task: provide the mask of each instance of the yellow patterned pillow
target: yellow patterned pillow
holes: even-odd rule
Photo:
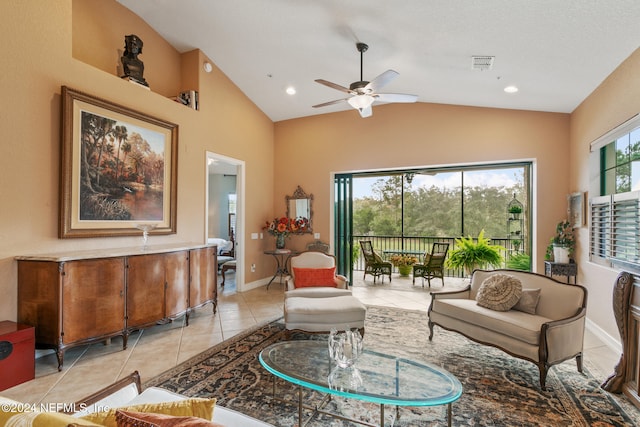
[[[192,416],[206,419],[210,421],[213,415],[216,399],[196,398],[191,398],[183,400],[168,402],[141,404],[116,408],[119,410],[126,411],[152,413],[181,416]],[[115,419],[116,407],[107,411],[89,414],[80,418],[75,418],[78,420],[85,420],[108,427],[116,427],[117,424]]]

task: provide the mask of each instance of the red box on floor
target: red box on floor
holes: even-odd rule
[[[2,321],[0,324],[0,391],[4,390],[35,378],[35,328],[30,326],[9,321]]]

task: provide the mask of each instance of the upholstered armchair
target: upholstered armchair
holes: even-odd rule
[[[374,277],[374,284],[377,277],[382,275],[382,280],[384,283],[384,277],[386,274],[391,282],[391,274],[393,266],[391,262],[385,261],[374,251],[371,241],[359,241],[360,245],[365,262],[365,269],[363,279],[364,279],[368,273]]]
[[[444,287],[444,263],[448,252],[449,244],[447,243],[435,242],[432,247],[431,253],[426,253],[424,261],[422,264],[413,264],[413,280],[412,282],[415,286],[415,281],[416,277],[422,277],[422,285],[424,288],[424,279],[427,279],[429,288],[431,285],[430,280],[434,278],[440,278]]]
[[[336,274],[336,261],[334,256],[314,251],[308,251],[290,258],[290,275],[286,277],[286,296],[323,296],[333,296],[350,295],[352,291],[348,289],[348,280],[345,276]]]
[[[336,266],[335,257],[321,252],[309,251],[290,258],[291,275],[286,278],[286,286],[284,310],[285,327],[287,331],[298,330],[315,333],[328,332],[332,330],[359,329],[364,335],[364,325],[366,314],[366,307],[356,298],[352,294],[348,286],[348,278],[335,274]]]

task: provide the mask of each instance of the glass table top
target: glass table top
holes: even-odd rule
[[[462,386],[458,379],[442,368],[428,364],[365,349],[352,368],[340,368],[329,358],[327,341],[310,341],[302,340],[276,343],[264,349],[259,356],[260,362],[269,372],[292,383],[323,392],[377,403],[404,406],[431,406],[448,404],[457,400],[462,395]]]

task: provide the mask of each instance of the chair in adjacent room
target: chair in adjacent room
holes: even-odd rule
[[[437,242],[432,245],[431,253],[425,253],[424,263],[413,265],[413,282],[414,286],[416,277],[422,277],[422,285],[424,288],[424,279],[427,279],[429,288],[431,285],[429,280],[436,278],[440,278],[444,287],[444,264],[448,251],[449,243]]]
[[[364,279],[368,273],[374,277],[374,284],[378,276],[382,276],[382,281],[384,284],[384,276],[388,275],[391,282],[391,275],[393,266],[391,262],[385,261],[374,251],[371,241],[359,241],[365,262],[365,269],[363,279]]]

